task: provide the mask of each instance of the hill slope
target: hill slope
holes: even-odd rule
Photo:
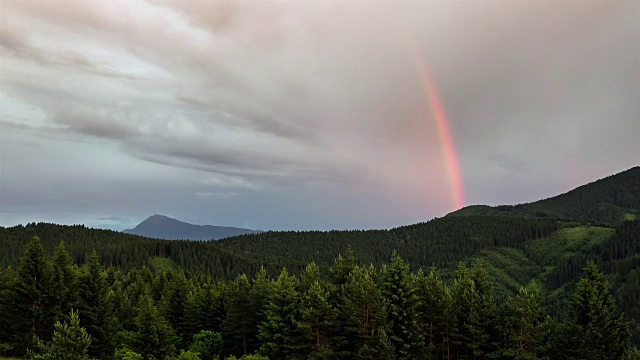
[[[216,240],[228,237],[256,233],[260,232],[253,230],[240,228],[206,225],[194,225],[165,216],[156,214],[148,218],[132,229],[128,229],[123,231],[125,233],[160,239],[171,240]]]
[[[506,205],[493,207],[478,205],[466,207],[450,214],[448,216],[490,215],[540,217],[547,217],[576,220],[583,222],[603,223],[618,225],[627,220],[635,219],[640,213],[640,167],[635,167],[628,170],[579,187],[566,193],[550,198],[530,203],[512,206]]]

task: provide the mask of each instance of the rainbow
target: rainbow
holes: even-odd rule
[[[465,206],[465,194],[462,173],[460,163],[445,107],[439,94],[434,80],[428,65],[415,41],[407,41],[408,45],[413,57],[428,102],[432,111],[437,126],[439,137],[441,141],[442,151],[451,186],[452,194],[452,199],[457,210]]]

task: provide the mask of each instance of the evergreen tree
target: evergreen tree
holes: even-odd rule
[[[547,330],[544,312],[542,308],[542,299],[537,283],[533,282],[526,287],[521,287],[515,297],[511,296],[508,298],[503,307],[502,325],[503,339],[501,348],[499,352],[503,355],[518,360],[532,360],[541,359],[545,351],[545,347],[544,343]]]
[[[52,273],[53,305],[57,311],[57,316],[58,320],[68,319],[71,309],[77,304],[77,277],[73,267],[71,258],[65,248],[64,242],[60,242],[53,259]]]
[[[361,360],[396,360],[397,358],[395,353],[395,349],[388,336],[384,328],[379,328],[373,331],[370,341],[359,348],[356,353],[356,359]]]
[[[315,262],[310,262],[305,269],[300,279],[299,293],[303,294],[307,291],[313,286],[315,282],[321,282],[323,281],[321,277],[320,269]]]
[[[259,337],[262,342],[261,352],[272,360],[284,360],[289,359],[297,353],[296,345],[299,334],[297,330],[297,323],[299,319],[299,294],[296,290],[296,283],[295,278],[289,275],[286,269],[283,269],[277,280],[273,285],[264,313],[265,319],[259,328]]]
[[[252,305],[251,292],[251,286],[246,275],[240,275],[235,281],[230,284],[227,293],[226,301],[227,315],[225,321],[225,328],[231,340],[230,352],[236,355],[245,355],[250,353],[250,344],[255,342],[257,335],[257,324],[255,320],[256,314]]]
[[[192,289],[189,293],[187,297],[186,302],[184,306],[184,315],[183,320],[180,325],[183,332],[183,336],[193,340],[193,336],[203,330],[204,330],[201,322],[199,316],[198,306],[197,299],[197,294],[196,289]],[[183,339],[183,344],[189,343],[190,343],[190,340],[185,343]]]
[[[249,352],[252,353],[260,349],[261,343],[258,337],[259,331],[259,326],[266,320],[265,313],[266,305],[268,302],[270,295],[271,287],[271,283],[268,278],[265,268],[262,267],[253,280],[250,297],[251,303],[251,311],[254,315],[253,319],[255,322],[252,326],[257,332],[255,337],[249,343]]]
[[[89,349],[89,355],[101,359],[107,359],[113,356],[115,349],[115,344],[117,333],[117,319],[114,313],[113,307],[113,303],[106,280],[106,276],[99,262],[99,258],[95,250],[84,268],[79,280],[79,311],[81,324],[87,331],[90,335],[92,340]]]
[[[594,262],[590,262],[586,268],[583,278],[578,282],[575,293],[571,300],[568,319],[563,336],[562,342],[563,352],[571,359],[583,359],[587,360],[604,359],[620,359],[629,347],[630,332],[627,324],[623,319],[610,292],[608,281],[598,269]]]
[[[178,271],[173,274],[171,279],[164,282],[166,284],[164,290],[162,297],[162,311],[165,318],[176,332],[176,334],[180,339],[179,349],[186,349],[191,341],[193,334],[192,330],[184,327],[188,325],[185,319],[185,307],[188,301],[189,289],[188,283],[183,271]],[[159,277],[166,277],[165,273],[161,273]]]
[[[443,326],[446,320],[442,317],[447,316],[447,312],[445,298],[445,285],[437,271],[433,268],[426,277],[420,270],[417,276],[418,286],[418,293],[420,297],[420,305],[419,310],[422,335],[425,340],[425,358],[429,360],[438,359],[442,357],[441,350]]]
[[[453,286],[453,296],[455,300],[455,310],[457,322],[456,331],[452,333],[452,343],[456,348],[456,356],[460,359],[477,359],[491,351],[492,333],[495,329],[496,321],[496,310],[489,281],[483,268],[478,264],[470,271],[462,262],[458,267],[456,279]]]
[[[131,349],[147,358],[152,356],[156,359],[164,359],[165,357],[173,355],[176,351],[175,345],[178,340],[173,330],[167,320],[163,318],[154,304],[150,294],[146,293],[140,298],[137,308],[138,313],[134,321],[136,330],[132,335],[130,340]]]
[[[35,338],[50,339],[52,332],[55,310],[51,293],[52,279],[52,269],[50,263],[46,260],[45,251],[38,237],[34,237],[27,247],[25,254],[17,271],[17,280],[14,288],[15,294],[11,300],[9,316],[14,320],[11,329],[13,333],[13,347],[19,352],[24,354],[25,349],[35,346]]]
[[[203,359],[219,359],[220,354],[223,349],[223,340],[220,334],[216,332],[204,330],[197,334],[193,336],[193,341],[189,349],[190,352],[197,353]]]
[[[72,311],[70,317],[70,323],[64,323],[56,322],[52,341],[44,358],[55,360],[62,359],[69,360],[88,360],[89,358],[87,351],[92,339],[85,329],[81,327],[78,312]]]
[[[423,344],[420,335],[418,324],[418,308],[420,301],[417,292],[416,285],[411,276],[408,264],[402,260],[398,254],[394,251],[390,265],[384,268],[383,272],[382,291],[383,298],[387,299],[387,320],[389,324],[389,338],[395,349],[399,359],[414,359],[418,357]]]
[[[343,286],[343,298],[341,312],[341,316],[348,338],[352,351],[359,353],[361,348],[366,347],[373,351],[374,333],[379,329],[385,330],[386,324],[386,308],[382,297],[380,288],[377,283],[376,271],[374,267],[364,268],[356,266],[350,273],[347,281]]]
[[[338,312],[329,302],[329,292],[321,285],[319,281],[315,281],[308,290],[304,293],[302,303],[300,320],[298,326],[302,337],[302,341],[299,347],[299,353],[308,354],[307,359],[336,359],[335,349],[339,340],[337,333],[337,318]]]
[[[354,252],[351,246],[349,245],[344,255],[343,254],[339,254],[330,270],[330,281],[334,284],[339,287],[344,284],[348,281],[349,275],[354,268],[356,264],[356,260]]]

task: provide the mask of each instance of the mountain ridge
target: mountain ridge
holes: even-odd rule
[[[597,223],[614,225],[619,225],[626,220],[636,218],[640,213],[640,166],[636,166],[626,170],[577,187],[564,193],[544,199],[522,204],[489,206],[485,205],[470,205],[446,215],[448,216],[490,215],[535,217],[540,218],[546,217],[572,220],[590,223]]]
[[[192,240],[196,241],[217,240],[233,236],[260,233],[261,231],[249,229],[225,226],[203,225],[198,225],[189,223],[163,215],[158,214],[154,214],[143,221],[135,227],[131,229],[126,229],[122,231],[123,233],[143,236],[153,238],[168,240]]]

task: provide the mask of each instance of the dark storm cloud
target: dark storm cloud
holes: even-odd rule
[[[3,0],[0,39],[0,224],[43,218],[68,222],[75,215],[90,223],[109,222],[114,215],[132,222],[158,211],[196,222],[272,228],[378,227],[422,220],[452,210],[451,184],[437,127],[410,47],[415,48],[427,61],[448,112],[470,203],[513,203],[547,197],[593,179],[637,165],[640,151],[640,105],[635,98],[640,91],[640,2],[468,1],[289,2],[273,1],[75,1]]]

